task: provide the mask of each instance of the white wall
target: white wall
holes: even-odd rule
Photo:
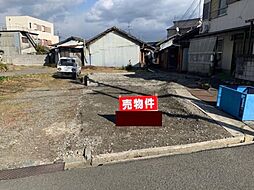
[[[32,17],[28,16],[6,16],[6,26],[7,30],[22,30],[31,32],[35,33],[39,35],[38,37],[39,39],[50,40],[53,44],[59,42],[59,37],[54,35],[54,24],[49,22]],[[51,29],[51,32],[45,32],[37,30],[36,25],[34,24],[47,27]],[[30,26],[30,22],[31,24],[31,29]]]
[[[242,0],[229,5],[228,4],[227,14],[223,16],[217,18],[210,21],[210,28],[209,32],[213,32],[220,31],[228,29],[240,27],[248,25],[250,25],[250,23],[247,23],[246,25],[245,21],[249,19],[253,19],[254,15],[254,0]]]
[[[114,67],[119,67],[126,66],[129,64],[129,60],[133,66],[140,62],[140,47],[136,44],[112,32],[105,35],[105,36],[91,44],[89,46],[91,57],[91,65],[95,66]],[[89,55],[90,54],[86,53],[86,57],[89,63]]]

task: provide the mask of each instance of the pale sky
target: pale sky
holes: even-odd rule
[[[88,39],[110,27],[115,26],[127,31],[130,28],[131,33],[137,37],[145,41],[156,41],[166,37],[166,29],[172,25],[172,21],[177,18],[178,19],[185,18],[183,19],[198,17],[199,13],[198,9],[194,10],[198,5],[200,0],[43,0],[0,0],[0,25],[5,25],[5,16],[10,15],[27,15],[32,16],[52,22],[55,24],[55,30],[63,39],[72,36],[76,36]],[[189,11],[189,14],[184,17],[182,17],[191,4],[193,9]]]

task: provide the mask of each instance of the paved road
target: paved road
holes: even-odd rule
[[[9,181],[4,181],[0,182],[0,189],[3,190],[24,190],[41,189],[45,190],[49,189],[60,190],[102,189],[131,189],[178,189],[206,189],[228,189],[232,190],[249,189],[254,190],[254,144],[247,146],[228,149],[208,151],[186,155],[173,156],[156,159],[131,162],[86,169],[81,169],[46,175]]]

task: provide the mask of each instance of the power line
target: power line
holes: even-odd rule
[[[200,11],[201,13],[200,8],[201,0],[199,0],[198,7],[198,17],[200,17]]]
[[[184,19],[189,13],[193,7],[196,2],[196,0],[193,0],[192,2],[186,11],[181,18],[182,19]]]
[[[199,2],[195,8],[194,9],[192,13],[188,18],[188,19],[192,18],[196,13],[198,8],[200,13],[200,0],[199,1]],[[199,16],[200,16],[200,15],[199,14]]]

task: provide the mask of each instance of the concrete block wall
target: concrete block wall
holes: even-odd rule
[[[236,73],[235,77],[239,79],[250,81],[253,81],[254,83],[254,57],[248,57],[250,58],[246,57],[248,58],[239,58],[237,61]]]
[[[205,75],[209,75],[211,72],[211,65],[208,63],[196,62],[198,63],[193,62],[189,62],[188,68],[188,72],[193,73],[197,73]]]
[[[15,56],[11,56],[13,57],[8,56],[4,56],[4,62],[8,63],[6,64],[20,65],[24,65],[31,66],[35,65],[37,66],[41,65],[42,66],[46,63],[47,55],[17,55]]]
[[[12,55],[14,56],[19,54],[20,53],[19,44],[19,33],[11,32],[12,33],[6,32],[0,32],[0,49],[4,51],[4,55],[8,56]]]

